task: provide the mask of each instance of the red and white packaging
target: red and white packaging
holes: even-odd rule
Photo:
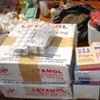
[[[64,84],[65,85],[57,84],[24,84],[10,83],[4,82],[0,84],[0,89],[3,94],[5,97],[14,98],[20,98],[35,99],[57,99],[55,100],[62,99],[72,99],[73,97],[72,98],[72,93],[70,85]]]
[[[29,54],[25,56],[17,56],[13,54],[15,53],[12,48],[12,47],[16,39],[20,33],[19,30],[21,26],[19,24],[17,28],[11,32],[7,38],[3,43],[0,48],[0,80],[4,80],[23,81],[29,82],[35,83],[33,82],[39,83],[43,82],[50,83],[67,83],[67,84],[71,83],[70,74],[73,72],[69,71],[69,70],[71,66],[73,53],[75,43],[76,29],[76,25],[74,24],[52,24],[57,30],[58,32],[50,45],[46,50],[46,54],[43,56],[32,54],[31,55]],[[33,28],[32,27],[32,25],[28,25],[22,24],[23,28],[27,29],[27,27],[29,28]],[[39,28],[42,26],[37,25],[34,27]],[[62,31],[65,30],[67,31]]]

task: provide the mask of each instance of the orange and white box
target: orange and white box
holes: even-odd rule
[[[34,54],[29,54],[25,56],[16,56],[14,55],[14,51],[12,48],[13,45],[16,40],[16,39],[20,33],[20,32],[17,30],[21,28],[17,28],[11,32],[0,48],[0,80],[9,80],[18,81],[35,82],[42,82],[65,83],[71,83],[70,74],[72,73],[68,70],[70,69],[72,60],[73,52],[75,41],[76,25],[74,24],[53,24],[55,28],[59,31],[58,32],[50,45],[47,49],[46,52],[47,53],[43,56],[38,55]],[[64,28],[65,31],[60,31]],[[25,27],[24,27],[25,29],[27,28]]]
[[[99,51],[100,47],[96,47],[95,45],[95,47],[91,46],[92,47],[80,47],[76,48],[76,64],[74,74],[75,72],[75,81],[78,82],[83,81],[87,81],[91,83],[92,85],[92,83],[95,84],[100,84],[100,58],[99,60],[100,56],[100,49]]]
[[[74,84],[73,87],[74,98],[75,100],[78,99],[87,99],[91,100],[91,99],[95,100],[99,100],[99,93],[100,95],[99,91],[100,87],[99,85],[86,85]]]
[[[19,98],[34,99],[57,99],[55,100],[62,99],[70,99],[72,100],[73,96],[72,98],[72,93],[70,85],[64,84],[65,85],[59,84],[60,85],[56,84],[24,84],[12,83],[2,82],[0,85],[0,89],[1,91],[5,97],[14,98]]]

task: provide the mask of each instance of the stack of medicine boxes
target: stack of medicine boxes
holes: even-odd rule
[[[75,99],[82,98],[89,99],[93,99],[100,100],[99,96],[100,94],[100,45],[93,45],[95,46],[91,45],[93,46],[81,47],[77,47],[76,50],[76,63],[74,72],[75,76],[75,84],[73,86],[74,93]]]
[[[20,34],[21,32],[19,31],[27,30],[27,31],[32,29],[32,27],[36,29],[41,28],[41,26],[44,24],[37,23],[39,24],[29,23],[28,25],[27,21],[25,25],[25,23],[20,23],[9,35],[3,43],[0,48],[0,89],[2,93],[3,93],[5,97],[18,98],[24,98],[51,99],[71,99],[73,98],[70,84],[71,84],[71,80],[70,76],[71,72],[70,70],[72,62],[73,51],[75,42],[76,30],[76,25],[74,24],[49,24],[51,25],[56,29],[58,33],[56,35],[50,45],[47,49],[46,54],[43,56],[38,55],[34,54],[29,54],[25,56],[15,56],[12,47],[14,43]]]

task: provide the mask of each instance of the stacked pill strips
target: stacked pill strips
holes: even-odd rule
[[[45,54],[45,52],[47,48],[50,44],[50,43],[55,35],[56,32],[54,28],[48,24],[49,25],[45,25],[41,26],[41,28],[36,30],[35,27],[29,30],[30,29],[18,30],[21,32],[19,36],[15,42],[13,46],[13,47],[15,53],[13,54],[18,55],[27,55],[29,53],[41,54],[41,55]]]

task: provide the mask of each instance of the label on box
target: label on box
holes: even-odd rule
[[[95,55],[94,49],[91,47],[80,47],[76,49],[76,50],[77,64],[79,69],[82,70],[92,70],[95,69],[93,70],[99,69],[99,65],[100,66],[96,59],[97,59]]]
[[[75,82],[80,82],[78,83],[83,82],[90,82],[92,85],[92,83],[96,84],[97,82],[97,85],[100,81],[100,71],[75,71]]]

